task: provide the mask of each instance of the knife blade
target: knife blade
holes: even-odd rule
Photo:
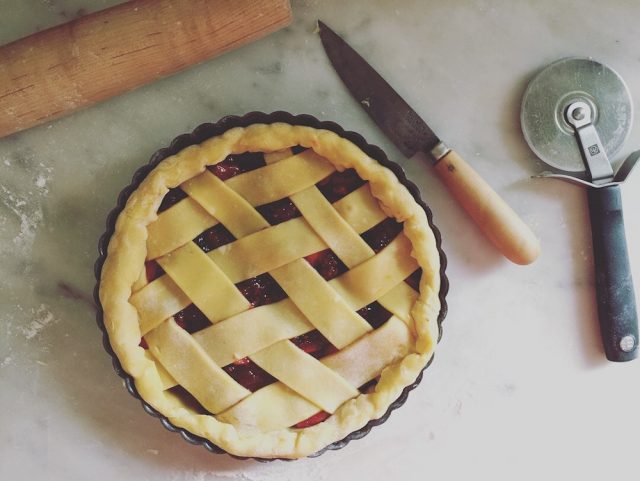
[[[523,265],[532,263],[539,256],[540,244],[532,231],[492,188],[454,151],[439,138],[426,123],[386,81],[351,47],[337,34],[322,22],[318,21],[319,32],[322,44],[332,65],[352,95],[378,126],[406,157],[412,157],[419,152],[424,152],[431,158],[435,171],[454,197],[490,241],[512,262]]]

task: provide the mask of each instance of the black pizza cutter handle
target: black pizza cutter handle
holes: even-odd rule
[[[621,194],[619,184],[605,187],[587,189],[592,233],[598,310],[602,339],[606,356],[610,361],[621,362],[633,360],[638,356],[638,325],[635,295],[628,254],[623,215]]]

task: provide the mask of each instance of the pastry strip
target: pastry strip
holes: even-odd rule
[[[394,287],[399,284],[418,268],[417,262],[411,255],[411,244],[404,234],[400,233],[394,240],[375,256],[370,258],[329,283],[347,303],[357,309],[371,303],[388,292]],[[372,278],[376,282],[371,282]]]
[[[310,149],[297,155],[289,157],[270,165],[238,175],[227,180],[225,184],[235,191],[252,205],[257,206],[269,203],[287,197],[308,187],[318,182],[332,173],[335,169],[333,165]]]
[[[323,243],[304,219],[294,219],[263,230],[265,221],[247,202],[234,202],[236,194],[223,182],[211,175],[201,174],[207,185],[196,191],[198,201],[203,203],[208,211],[215,214],[239,240],[208,254],[234,283],[268,271],[297,307],[306,317],[334,346],[340,349],[371,330],[371,326],[344,302],[326,282],[302,257],[323,249]],[[340,222],[340,218],[315,186],[315,184],[306,189],[293,195],[292,200],[297,199],[312,216],[322,214],[313,210],[313,203],[322,202],[320,210],[335,213],[331,221]],[[366,258],[368,246],[347,224],[342,228],[354,234],[349,238],[361,249],[354,251],[361,258]],[[230,199],[229,203],[221,203],[218,210],[210,211],[208,199],[217,196],[223,199]],[[224,221],[228,216],[230,220],[240,217],[248,220],[241,226],[243,238],[237,225]],[[300,156],[293,156],[270,165],[280,165]],[[228,210],[233,211],[230,216],[225,215]],[[263,340],[255,339],[255,345]],[[266,251],[271,255],[265,256]]]
[[[255,392],[224,412],[216,416],[219,421],[249,428],[257,428],[264,431],[269,431],[289,427],[319,412],[321,408],[278,381]]]
[[[220,222],[228,228],[233,223],[244,222],[244,220],[233,214],[235,203],[247,201],[233,190],[216,189],[215,182],[224,183],[208,170],[201,174],[180,185],[189,196],[168,209],[158,214],[158,219],[148,225],[147,259],[155,259],[177,248],[196,237],[200,233]],[[309,160],[315,157],[308,153],[302,153],[291,163],[301,164],[301,168],[308,165]],[[320,180],[333,171],[323,166],[320,170],[322,174]],[[248,235],[239,227],[237,238]],[[264,227],[270,226],[263,219]],[[292,158],[290,154],[283,153],[288,158]],[[223,220],[218,216],[227,214]],[[206,194],[206,189],[213,191]],[[254,216],[262,217],[256,212]],[[237,187],[241,190],[246,187]]]
[[[168,253],[193,239],[202,232],[218,223],[216,219],[210,215],[192,198],[187,197],[159,214],[157,220],[148,225],[147,254],[147,259],[154,259]]]
[[[352,385],[360,386],[377,377],[387,365],[405,356],[413,342],[414,338],[404,322],[393,316],[384,325],[342,350],[322,359],[322,363],[338,373]]]
[[[193,334],[194,338],[219,366],[224,366],[261,350],[279,341],[292,338],[301,335],[314,329],[289,298],[269,305],[261,306],[248,310]]]
[[[351,268],[376,254],[358,234],[383,221],[386,217],[371,194],[368,183],[331,205],[315,186],[310,187],[289,197],[319,236],[320,236],[347,267]],[[377,301],[385,308],[411,326],[410,308],[419,296],[410,286],[401,282]],[[269,164],[286,158],[286,152],[265,155],[265,160]]]
[[[188,194],[211,215],[216,217],[238,240],[258,230],[270,227],[269,223],[242,197],[233,190],[225,186],[223,181],[207,170],[198,176],[182,184],[182,188]],[[237,214],[242,211],[242,215]]]
[[[389,290],[389,285],[401,278],[405,278],[412,272],[413,266],[404,268],[404,272],[395,273],[394,280],[387,277],[368,277],[364,269],[368,272],[375,269],[375,263],[385,264],[391,254],[398,255],[397,250],[393,253],[394,247],[387,252],[388,247],[397,245],[399,241],[395,240],[377,256],[384,255],[380,262],[371,260],[372,266],[356,268],[363,271],[354,282],[361,282],[358,295],[343,297],[351,309],[355,311],[374,301],[376,291],[385,293],[376,300],[393,314],[410,325],[410,310],[418,294],[401,280],[395,283],[394,287]],[[191,301],[169,277],[165,275],[153,281],[131,297],[131,302],[140,313],[140,328],[143,335],[163,321],[189,305]],[[269,345],[261,343],[260,331],[256,331],[256,339],[252,339],[252,334],[248,331],[247,349],[228,348],[232,350],[221,354],[221,359],[227,359],[235,353],[241,358]],[[269,322],[274,322],[281,313],[280,303],[292,301],[286,300],[258,308],[261,317]],[[303,315],[287,306],[286,311],[288,319],[300,326],[306,322]],[[344,291],[344,276],[357,277],[349,272],[329,282],[339,292]],[[256,319],[257,314],[251,314],[251,310],[237,314],[237,316],[249,316],[246,321],[236,320],[234,315],[223,322],[249,322],[248,319]],[[213,346],[218,342],[214,340],[218,330],[212,330],[205,335],[206,328],[201,335],[207,338],[206,344]],[[238,345],[242,344],[242,339],[238,339]],[[309,331],[304,331],[294,335],[299,335]],[[327,337],[326,330],[322,333]],[[213,349],[206,348],[210,353]]]
[[[356,232],[361,233],[366,231],[373,227],[387,218],[386,214],[380,209],[378,203],[372,195],[368,184],[365,184],[332,204],[333,206],[340,215]]]
[[[294,155],[291,148],[287,148],[282,150],[272,152],[268,152],[264,153],[265,164],[272,164],[276,162],[290,157]]]
[[[166,276],[162,276],[144,287],[130,298],[132,303],[137,309],[140,315],[143,334],[190,304],[188,300],[175,284]],[[358,233],[364,232],[386,218],[385,214],[380,209],[371,194],[368,185],[364,185],[336,202],[332,205]],[[397,303],[390,306],[383,304],[389,311],[402,318],[407,319],[406,313],[410,310],[412,300],[407,300],[399,307]],[[198,192],[197,199],[206,205],[209,201],[209,197],[213,197],[210,192]],[[259,230],[263,224],[261,220],[253,218],[255,230]],[[325,250],[326,244],[322,241],[322,246],[315,251]],[[144,303],[145,299],[156,299],[156,302]],[[297,223],[303,223],[303,219],[291,219]],[[184,225],[186,230],[197,230]],[[160,214],[161,217],[173,207]],[[229,189],[220,188],[220,191],[229,191]],[[230,212],[230,216],[241,217]],[[176,205],[180,205],[185,201],[181,201]]]
[[[368,184],[365,184],[335,202],[333,206],[339,214],[355,231],[360,233],[369,229],[387,218],[386,214],[380,209],[378,203],[372,195]],[[284,149],[286,150],[265,154],[264,158],[267,164],[273,164],[287,158],[292,155],[291,149]],[[292,199],[300,194],[290,194]],[[300,208],[295,200],[293,201],[299,209]],[[310,217],[304,214],[308,221]],[[310,188],[305,191],[315,190]]]
[[[339,350],[373,329],[360,315],[353,310],[309,263],[302,259],[297,260],[270,272],[272,276],[287,294],[291,300],[306,317],[313,326],[317,329]]]
[[[330,202],[324,197],[317,187],[313,186],[303,191],[293,194],[290,198],[316,233],[340,259],[347,267],[352,268],[375,254],[373,250],[341,216],[332,206]]]
[[[409,327],[413,329],[411,313],[411,308],[418,298],[419,294],[405,282],[400,282],[385,294],[377,299],[377,302],[394,315],[405,322]]]
[[[287,239],[299,237],[315,238],[304,221],[299,218],[262,231],[253,236],[254,242],[243,246],[243,239],[251,238],[248,234],[265,226],[266,222],[253,208],[211,173],[206,172],[184,184],[183,188],[211,213],[222,219],[224,225],[230,223],[229,230],[238,237],[247,236],[223,249],[217,249],[210,254],[235,282],[270,269],[263,267],[252,273],[237,274],[232,272],[232,266],[245,262],[252,252],[263,252],[267,249],[272,252]],[[300,259],[304,254],[294,253],[294,261],[275,270],[272,274],[292,299],[319,330],[338,348],[342,348],[369,331],[371,327],[354,310],[360,307],[348,306],[306,262]],[[326,239],[337,239],[331,246],[339,257],[347,259],[350,268],[375,253],[341,218],[315,186],[311,187],[292,196],[302,213],[314,222],[316,229],[323,232]],[[294,311],[289,308],[289,319],[294,325],[283,325],[282,332],[271,331],[270,335],[264,334],[269,329],[257,329],[245,349],[238,352],[229,333],[236,332],[235,328],[250,320],[258,319],[258,313],[247,311],[229,320],[229,326],[213,331],[214,326],[197,337],[206,343],[206,349],[219,365],[225,365],[275,341],[308,332],[310,325]],[[260,315],[271,313],[277,315],[281,306],[271,307],[265,306]],[[269,239],[277,239],[272,248],[265,246],[267,231]],[[362,198],[370,197],[368,190],[360,190],[358,195]],[[241,225],[234,224],[234,219],[248,219]],[[319,244],[306,254],[321,250]],[[272,236],[274,230],[283,232],[281,236]],[[329,222],[315,221],[325,216]],[[310,291],[322,295],[309,296]],[[238,216],[238,210],[247,215]],[[234,255],[239,262],[233,262]],[[220,349],[228,345],[230,349]]]
[[[340,215],[336,209],[326,199],[315,186],[290,196],[293,202],[318,235],[322,238],[344,263],[347,267],[351,269],[375,255],[374,251]],[[378,301],[383,307],[409,324],[411,324],[410,309],[419,294],[404,282],[400,282],[382,297]],[[364,189],[360,195],[365,196],[368,191]],[[357,306],[356,310],[364,306]]]
[[[323,241],[311,228],[304,218],[296,218],[256,232],[212,251],[207,254],[219,267],[234,284],[277,268],[311,254],[325,249],[326,245]],[[243,216],[245,211],[237,212],[237,216]],[[234,230],[228,229],[234,234]]]
[[[166,370],[163,366],[151,353],[149,349],[144,351],[145,357],[156,364],[158,373],[163,390],[169,389],[177,385],[177,383]]]
[[[403,322],[392,317],[389,321],[379,328],[366,335],[343,350],[320,361],[355,386],[360,386],[380,375],[385,366],[392,364],[406,355],[414,339]],[[318,412],[320,408],[279,382],[265,387],[255,392],[224,412],[217,416],[219,420],[237,425],[241,424],[266,430],[280,429],[292,426]],[[361,363],[362,359],[367,359],[367,363]]]
[[[180,288],[205,315],[213,323],[248,309],[250,304],[216,264],[193,242],[190,242],[157,260],[160,265]]]
[[[218,365],[223,366],[261,350],[278,341],[295,337],[307,333],[315,328],[295,306],[290,298],[275,303],[254,308],[227,319],[193,334],[193,336]],[[395,316],[407,324],[413,332],[413,327],[410,315],[410,309],[418,295],[411,287],[402,282],[377,301],[381,304]],[[351,306],[355,311],[363,306],[355,307]],[[400,317],[396,312],[402,313]]]
[[[251,356],[251,359],[263,369],[294,391],[306,398],[327,412],[332,413],[344,402],[358,395],[358,390],[339,375],[308,354],[286,339],[277,343]]]
[[[162,322],[186,307],[192,302],[189,298],[176,284],[169,276],[163,275],[148,284],[142,289],[131,296],[129,300],[132,305],[137,309],[140,319],[140,328],[142,336]]]
[[[244,388],[213,362],[187,332],[170,319],[147,334],[145,339],[153,356],[157,359],[175,380],[186,389],[209,411],[215,414],[220,412],[235,404],[252,393]]]

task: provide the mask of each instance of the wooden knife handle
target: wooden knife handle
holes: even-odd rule
[[[531,230],[491,187],[454,151],[450,152],[435,164],[436,171],[443,182],[459,203],[479,227],[488,239],[500,250],[502,254],[514,263],[524,265],[532,263],[538,256],[540,252],[540,243]]]
[[[0,47],[0,137],[55,118],[166,76],[263,36],[288,24],[291,19],[289,0],[133,0],[52,28]]]

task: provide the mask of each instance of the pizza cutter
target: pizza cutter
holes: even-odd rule
[[[628,88],[620,76],[609,67],[589,58],[564,58],[553,63],[541,71],[529,84],[524,95],[521,113],[521,124],[525,139],[535,154],[552,168],[553,172],[544,172],[537,177],[561,179],[586,187],[592,232],[598,311],[605,356],[612,361],[630,361],[638,355],[638,326],[634,288],[629,263],[623,218],[620,185],[625,180],[640,157],[640,150],[634,152],[622,162],[615,172],[609,159],[619,152],[631,128],[633,117],[633,106]]]

